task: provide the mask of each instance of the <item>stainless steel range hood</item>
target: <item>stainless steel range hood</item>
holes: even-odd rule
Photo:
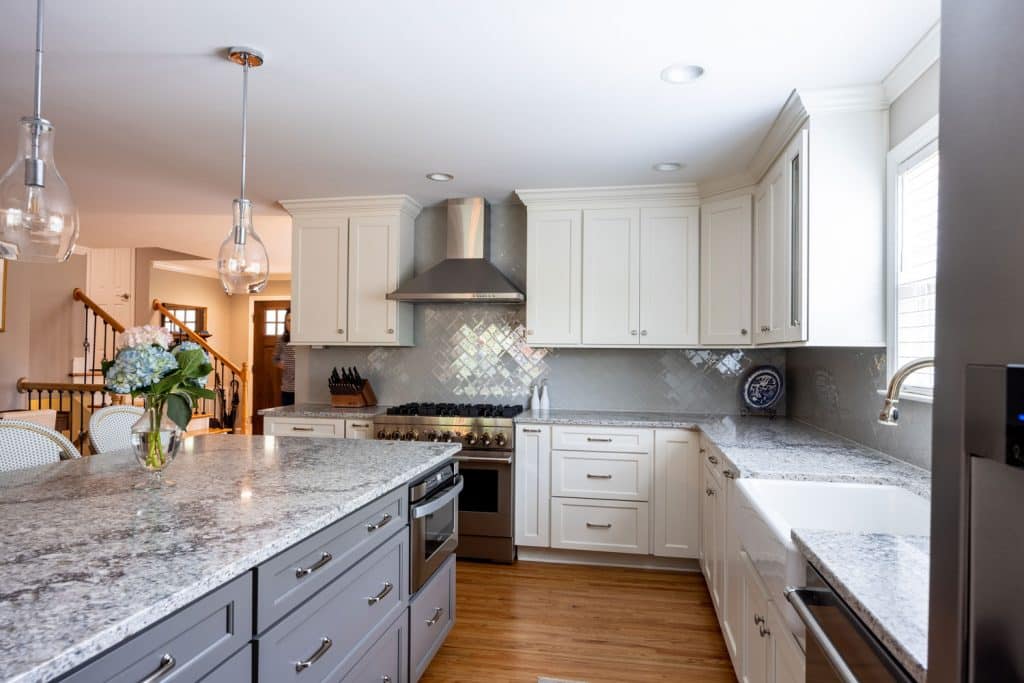
[[[387,294],[387,299],[400,301],[445,303],[467,301],[490,303],[522,303],[525,299],[525,295],[489,261],[489,206],[484,198],[447,199],[447,233],[446,258],[432,268],[401,285],[393,292]]]

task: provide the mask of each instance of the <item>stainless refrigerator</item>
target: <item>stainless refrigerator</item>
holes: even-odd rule
[[[1024,362],[1024,0],[944,0],[942,7],[940,125],[941,152],[936,339],[936,385],[933,415],[933,478],[928,681],[1024,681],[1024,458],[1024,368],[1013,366]]]

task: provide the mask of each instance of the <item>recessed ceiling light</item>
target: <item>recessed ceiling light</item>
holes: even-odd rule
[[[661,79],[668,83],[675,84],[690,83],[695,81],[701,77],[704,73],[704,68],[698,65],[677,63],[669,66],[661,71]]]
[[[653,165],[653,170],[661,172],[672,172],[681,170],[685,165],[678,162],[661,162]]]
[[[437,172],[427,173],[426,177],[427,179],[438,182],[446,182],[450,181],[454,179],[454,175],[449,173]]]

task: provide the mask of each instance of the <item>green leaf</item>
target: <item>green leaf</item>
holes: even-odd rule
[[[183,376],[191,378],[198,367],[206,363],[206,357],[204,352],[200,349],[191,349],[193,350],[179,351],[176,356],[179,367],[179,371]]]
[[[213,399],[217,398],[217,394],[212,390],[206,388],[193,385],[183,385],[180,390],[181,391],[187,394],[194,399]]]
[[[176,393],[172,393],[167,396],[167,416],[183,430],[187,429],[188,424],[191,420],[192,414],[191,404],[187,397]]]

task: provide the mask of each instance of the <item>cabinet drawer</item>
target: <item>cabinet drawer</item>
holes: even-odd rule
[[[552,431],[552,450],[581,450],[588,451],[650,453],[653,447],[653,430],[605,427],[575,426],[555,426]]]
[[[607,453],[576,451],[552,451],[552,495],[563,497],[594,498],[637,501],[649,501],[650,493],[652,459],[650,453]]]
[[[561,498],[552,497],[551,502],[552,547],[557,548],[639,554],[649,554],[649,509],[647,503]]]
[[[345,433],[345,421],[338,421],[322,419],[307,420],[275,418],[264,420],[264,431],[265,435],[284,436],[307,436],[328,437],[332,436],[344,439]]]
[[[342,683],[405,683],[408,678],[408,659],[407,655],[408,631],[407,614],[404,610],[391,625],[366,652],[347,675],[342,679]]]
[[[410,609],[410,662],[412,681],[417,681],[429,665],[434,656],[441,646],[454,624],[455,618],[456,557],[452,555],[411,600]]]
[[[136,683],[155,673],[162,667],[167,672],[159,680],[163,683],[195,681],[208,674],[248,642],[252,634],[252,574],[248,572],[130,639],[62,680],[77,683],[91,683],[98,681],[125,683]]]
[[[259,565],[255,571],[257,590],[256,618],[257,632],[261,633],[304,601],[337,577],[406,524],[407,492],[403,489],[399,489],[353,513]]]
[[[407,534],[398,533],[353,568],[335,580],[259,638],[258,655],[258,675],[260,680],[281,683],[288,681],[337,681],[357,661],[362,651],[378,637],[406,608],[409,557]]]
[[[203,683],[240,683],[253,680],[253,648],[251,644],[247,644],[244,648],[224,662],[206,676],[199,680]]]

